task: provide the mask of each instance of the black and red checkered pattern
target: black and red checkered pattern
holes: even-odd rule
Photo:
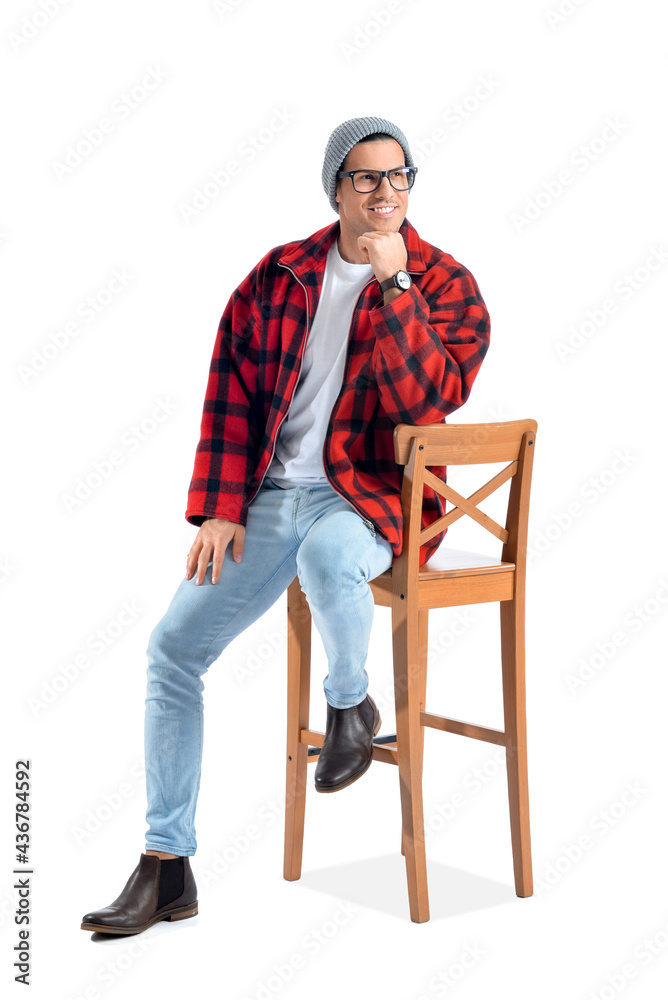
[[[400,228],[407,250],[413,286],[385,305],[376,279],[371,279],[360,294],[353,315],[342,387],[331,414],[323,451],[324,470],[332,486],[391,543],[396,558],[402,549],[402,515],[400,499],[403,468],[394,462],[393,429],[397,423],[424,424],[440,422],[465,402],[489,345],[490,324],[488,312],[473,275],[451,256],[424,241],[406,218]],[[234,291],[221,318],[212,357],[186,513],[187,522],[198,526],[208,517],[225,518],[246,526],[248,506],[258,491],[272,457],[276,439],[297,384],[305,342],[317,308],[329,248],[341,231],[338,220],[302,241],[288,243],[271,249]],[[444,500],[429,487],[424,488],[423,524],[425,528],[444,512]],[[446,533],[441,531],[420,548],[420,566],[432,555]],[[434,474],[445,480],[446,468],[433,467]]]

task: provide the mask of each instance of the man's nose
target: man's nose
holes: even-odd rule
[[[391,197],[394,190],[391,185],[387,176],[381,177],[381,183],[376,193],[386,198]]]

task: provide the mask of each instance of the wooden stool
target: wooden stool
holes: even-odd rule
[[[424,726],[505,746],[515,886],[517,896],[525,897],[533,894],[527,770],[524,641],[526,550],[531,474],[537,422],[530,419],[496,423],[466,424],[397,425],[394,432],[395,461],[404,467],[402,487],[403,549],[387,571],[369,583],[376,605],[392,607],[396,735],[375,737],[372,759],[398,765],[402,818],[402,852],[405,857],[411,920],[419,923],[429,919],[422,794]],[[429,609],[499,601],[500,611],[501,657],[503,687],[504,730],[485,728],[425,711]],[[311,615],[297,576],[288,588],[288,665],[286,799],[284,858],[284,879],[297,880],[301,874],[308,760],[316,760],[325,733],[309,730]],[[419,546],[466,514],[504,543],[500,560],[453,549],[444,542],[424,566],[419,566]],[[510,463],[468,498],[462,497],[426,467],[488,464],[501,462]],[[478,504],[511,478],[505,528],[477,508]],[[421,524],[423,487],[426,483],[454,506],[423,530]]]

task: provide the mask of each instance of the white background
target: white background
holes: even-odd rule
[[[23,996],[13,979],[14,760],[32,760],[32,996],[41,998],[211,995],[244,998],[287,996],[489,997],[505,990],[520,998],[656,997],[667,968],[664,631],[668,569],[661,535],[664,435],[657,402],[664,388],[666,24],[652,0],[555,0],[548,2],[274,2],[11,2],[2,9],[2,325],[3,527],[1,540],[4,684],[0,860],[0,962],[2,981]],[[181,923],[155,925],[137,938],[97,939],[78,927],[83,914],[116,898],[144,848],[143,722],[147,639],[179,584],[196,530],[183,519],[210,359],[219,318],[234,287],[270,247],[307,236],[335,220],[319,181],[325,142],[338,123],[363,114],[387,117],[404,129],[420,167],[407,216],[423,238],[452,254],[475,275],[492,317],[491,345],[460,422],[534,417],[539,422],[529,536],[527,659],[529,777],[535,894],[522,900],[514,894],[505,769],[497,747],[427,730],[424,783],[431,921],[418,925],[409,920],[396,772],[379,764],[341,795],[308,793],[303,878],[290,884],[282,878],[286,644],[284,598],[227,650],[205,678],[205,749],[197,817],[199,916]],[[428,710],[502,728],[497,606],[431,612]],[[387,732],[393,732],[389,610],[377,609],[367,667]],[[243,166],[188,222],[182,212],[208,180],[234,158]],[[123,459],[89,496],[68,507],[65,497],[116,449]],[[324,727],[324,652],[315,632],[311,725]],[[105,117],[113,128],[59,178],[57,164]],[[127,286],[105,302],[113,271],[126,273]],[[112,640],[97,654],[88,643],[98,628]],[[251,160],[242,150],[260,132],[267,141]],[[89,323],[79,309],[90,295],[101,310]],[[135,434],[162,400],[164,419]],[[124,604],[135,609],[131,625],[115,626]],[[288,121],[280,132],[266,133],[278,109]],[[445,820],[456,792],[465,803]],[[294,955],[303,966],[284,981]],[[251,823],[261,835],[243,847]],[[134,91],[132,111],[117,110]]]

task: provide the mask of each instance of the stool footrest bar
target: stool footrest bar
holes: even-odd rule
[[[397,764],[396,733],[378,736],[373,738],[374,749],[373,758],[384,762]],[[321,732],[301,729],[300,742],[308,745],[307,758],[309,762],[318,757],[323,743],[325,734]]]
[[[508,742],[508,737],[505,731],[479,726],[459,720],[452,719],[430,713],[421,712],[421,725],[427,727],[505,746]]]

